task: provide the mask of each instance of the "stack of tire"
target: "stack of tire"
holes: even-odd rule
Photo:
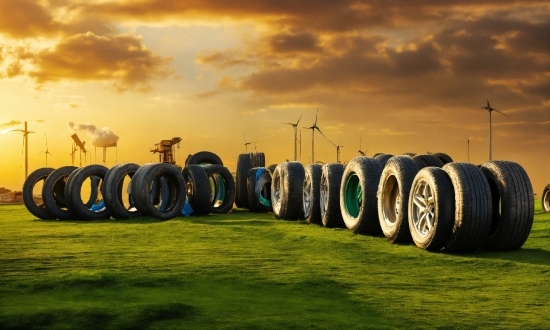
[[[254,153],[243,153],[238,156],[236,175],[236,190],[235,205],[240,208],[248,209],[252,212],[261,213],[272,212],[271,195],[272,173],[276,165],[271,165],[265,168],[265,154],[262,152],[256,152]]]
[[[346,227],[355,233],[377,236],[384,235],[391,243],[404,243],[413,242],[420,248],[432,251],[444,250],[448,252],[472,252],[482,248],[488,250],[508,250],[519,249],[526,241],[530,233],[534,217],[534,201],[531,183],[525,171],[519,164],[509,161],[491,161],[479,166],[468,163],[453,162],[450,156],[443,153],[420,155],[408,153],[398,156],[378,154],[372,158],[363,156],[352,159],[345,167],[340,164],[310,164],[304,169],[298,162],[287,162],[279,164],[273,174],[272,191],[271,195],[274,215],[279,219],[296,220],[305,218],[307,222],[332,227]]]
[[[72,166],[65,166],[58,169],[48,168],[40,168],[29,175],[23,186],[23,197],[25,205],[32,214],[41,219],[77,220],[93,220],[113,218],[118,219],[127,219],[142,216],[151,216],[165,221],[180,215],[187,200],[195,215],[214,213],[227,213],[232,209],[235,193],[235,182],[229,170],[220,164],[197,165],[191,163],[201,158],[197,156],[191,159],[182,171],[175,166],[164,163],[152,163],[141,166],[133,163],[118,164],[109,169],[101,165],[90,165],[80,168]],[[42,189],[42,204],[38,205],[33,200],[33,189],[40,181],[44,181]],[[91,182],[90,196],[82,196],[85,182]],[[129,178],[130,182],[127,189],[123,191],[124,178]],[[218,156],[216,161],[222,163]],[[215,155],[209,152],[209,156]]]

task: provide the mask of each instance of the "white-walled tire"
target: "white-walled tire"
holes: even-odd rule
[[[276,168],[273,174],[271,188],[271,202],[274,214],[277,219],[292,220],[298,220],[303,218],[303,193],[304,169],[301,163],[293,161],[280,163]]]

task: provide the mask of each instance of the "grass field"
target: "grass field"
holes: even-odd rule
[[[232,214],[201,217],[179,218],[163,222],[148,217],[127,221],[44,221],[36,219],[21,205],[0,206],[0,329],[371,329],[550,329],[550,214],[542,212],[538,199],[533,230],[523,249],[509,252],[485,252],[463,255],[424,252],[413,245],[391,245],[384,238],[355,235],[347,230],[334,230],[299,222],[278,221],[271,215],[260,215],[237,209]]]

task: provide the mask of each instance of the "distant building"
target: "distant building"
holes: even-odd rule
[[[20,191],[12,191],[8,189],[1,187],[0,188],[0,202],[7,203],[18,203],[23,202],[22,192]]]

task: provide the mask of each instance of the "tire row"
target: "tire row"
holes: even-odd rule
[[[518,250],[526,241],[530,233],[534,217],[534,198],[531,183],[524,169],[517,163],[510,161],[491,161],[479,166],[468,163],[453,162],[451,157],[443,153],[420,155],[408,153],[400,156],[378,154],[371,158],[362,156],[352,159],[345,167],[341,164],[311,164],[305,167],[297,162],[286,162],[279,164],[273,172],[271,200],[275,217],[279,219],[292,220],[304,219],[309,223],[335,228],[349,228],[353,233],[377,236],[383,235],[392,243],[414,243],[420,248],[432,251],[442,250],[455,253],[470,253],[482,248],[488,250]]]
[[[182,171],[178,167],[164,163],[151,163],[140,166],[133,163],[118,164],[109,169],[101,165],[91,165],[80,168],[72,166],[65,166],[57,169],[49,168],[40,168],[29,175],[23,186],[23,201],[29,212],[38,218],[48,220],[54,219],[63,220],[95,220],[112,218],[119,219],[128,219],[143,216],[150,216],[162,220],[171,219],[183,213],[186,205],[194,215],[204,215],[212,213],[226,213],[231,211],[235,198],[235,181],[229,170],[210,153],[203,152],[197,156],[188,158],[188,163]],[[35,203],[33,193],[35,186],[42,181],[42,204]],[[205,164],[205,159],[213,163]],[[204,165],[193,164],[197,161]]]

